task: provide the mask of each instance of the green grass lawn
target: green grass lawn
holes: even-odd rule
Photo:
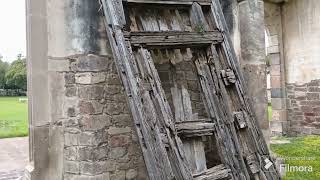
[[[270,103],[268,106],[267,112],[268,114],[268,118],[270,122],[272,119],[272,107]]]
[[[28,134],[28,122],[27,117],[28,119],[27,110],[27,102],[19,102],[19,98],[27,98],[25,97],[0,97],[0,138],[16,137],[27,136]]]
[[[320,180],[320,136],[304,136],[306,137],[284,138],[279,138],[291,141],[291,143],[285,144],[271,144],[271,150],[280,157],[284,157],[285,161],[285,164],[289,164],[289,166],[312,166],[312,172],[287,172],[283,180]]]

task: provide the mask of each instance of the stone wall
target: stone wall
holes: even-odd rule
[[[87,55],[79,55],[57,60],[50,59],[49,62],[50,71],[55,73],[50,73],[49,80],[49,88],[55,90],[55,94],[51,94],[51,102],[55,104],[52,116],[52,136],[59,137],[58,133],[63,134],[62,144],[63,148],[60,150],[63,155],[61,159],[63,162],[63,176],[65,180],[96,178],[100,180],[107,179],[146,179],[146,175],[143,158],[135,132],[132,128],[133,124],[127,104],[123,88],[119,78],[112,58],[107,56],[100,56],[89,54]]]
[[[287,94],[288,99],[287,103],[288,107],[288,120],[290,124],[289,128],[292,134],[318,134],[320,127],[317,125],[319,105],[318,98],[319,94],[318,93],[320,74],[320,62],[319,64],[320,54],[320,5],[318,0],[310,0],[306,1],[296,0],[290,0],[282,6],[283,33],[284,52],[286,76]]]
[[[34,180],[99,180],[148,179],[141,149],[133,126],[133,122],[128,108],[124,91],[115,67],[105,29],[103,16],[98,1],[52,0],[39,1],[35,0],[28,0],[28,60],[28,76],[29,100],[30,138],[30,164],[27,169],[27,178]]]
[[[290,131],[291,135],[302,134],[316,134],[320,135],[320,80],[314,80],[308,83],[300,85],[292,84],[287,84],[287,95],[288,117],[290,121]]]

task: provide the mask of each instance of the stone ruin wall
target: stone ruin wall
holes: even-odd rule
[[[319,122],[318,113],[319,108],[318,99],[318,92],[320,76],[319,64],[320,54],[320,48],[319,44],[320,38],[320,24],[319,18],[320,6],[317,0],[302,1],[298,0],[291,0],[282,4],[276,4],[265,1],[265,19],[266,29],[269,41],[268,42],[267,52],[271,67],[271,99],[273,111],[272,120],[270,124],[270,128],[273,135],[287,135],[310,134],[319,134]]]
[[[289,134],[295,135],[298,134],[319,134],[320,129],[319,125],[320,121],[318,117],[319,113],[319,95],[320,65],[319,61],[320,57],[320,17],[320,6],[319,1],[315,0],[302,1],[298,0],[291,0],[282,7],[283,34],[284,48],[285,70],[287,97],[286,95],[287,101],[286,103],[288,111]]]
[[[80,55],[64,59],[54,60],[49,60],[50,70],[55,72],[50,75],[50,88],[53,92],[57,92],[52,94],[52,101],[59,108],[55,111],[51,127],[53,132],[57,131],[63,135],[63,149],[61,149],[63,156],[63,172],[65,180],[96,178],[101,179],[146,179],[146,173],[142,154],[139,143],[134,130],[130,113],[127,104],[123,88],[117,73],[113,59],[107,56],[100,56],[92,54]]]

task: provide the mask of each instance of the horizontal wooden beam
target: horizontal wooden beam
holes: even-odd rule
[[[213,31],[200,33],[196,32],[175,32],[177,31],[172,32],[168,31],[169,32],[132,32],[126,35],[126,36],[130,41],[132,46],[136,46],[159,47],[175,46],[176,47],[185,46],[185,47],[206,45],[214,43],[214,44],[221,43],[223,40],[222,34],[218,31]]]
[[[197,2],[202,5],[209,5],[211,4],[211,0],[123,0],[124,2],[133,3],[141,3],[158,4],[167,4],[176,5],[174,4],[179,5],[192,5],[193,2]]]
[[[211,123],[203,121],[199,120],[201,121],[189,121],[177,122],[176,124],[176,128],[179,136],[186,137],[195,137],[208,136],[213,135],[214,127],[214,123]]]

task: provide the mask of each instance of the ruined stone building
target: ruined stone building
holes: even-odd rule
[[[28,64],[29,109],[30,131],[30,163],[26,169],[26,179],[37,180],[97,180],[148,179],[148,161],[144,158],[140,135],[136,133],[137,124],[132,116],[132,103],[128,105],[125,87],[121,82],[117,69],[112,41],[113,36],[107,30],[109,25],[104,15],[109,11],[97,0],[85,0],[81,1],[71,0],[27,0]],[[266,49],[265,36],[268,41],[267,56],[271,63],[271,93],[273,112],[273,118],[270,131],[274,134],[299,133],[316,133],[317,122],[317,105],[319,97],[318,71],[316,59],[319,55],[318,45],[319,36],[316,31],[319,26],[319,6],[315,0],[302,1],[298,0],[283,1],[277,0],[264,1],[258,0],[220,0],[235,52],[240,64],[248,89],[249,98],[253,105],[253,118],[257,120],[266,141],[270,135],[269,123],[266,112],[267,107],[266,88]],[[177,101],[172,97],[174,93],[187,94],[193,112],[197,119],[207,119],[209,116],[201,90],[201,86],[197,80],[199,68],[190,61],[195,55],[199,58],[205,58],[205,51],[187,48],[181,48],[177,54],[176,50],[153,50],[148,56],[152,57],[155,68],[159,75],[165,95],[168,100],[169,107],[176,107]],[[210,137],[203,138],[207,169],[214,167],[222,163],[215,150],[221,147],[215,146]],[[149,6],[132,5],[124,13],[126,17],[139,12],[142,19],[153,19],[148,12]],[[192,29],[204,34],[206,33],[205,26],[193,26],[188,13],[181,11],[179,18]],[[255,163],[249,164],[251,171],[238,176],[245,180],[254,173]],[[209,8],[203,7],[200,14],[209,22]],[[137,50],[132,53],[137,59],[144,55],[144,50]],[[259,128],[258,132],[260,147],[264,147]],[[169,12],[168,18],[178,16],[176,11]],[[262,148],[263,155],[268,156],[268,148]],[[127,27],[133,29],[140,29],[138,21],[136,26]],[[274,172],[267,172],[269,178],[278,173]],[[252,160],[248,154],[246,163]],[[212,2],[207,0],[200,0],[196,2]],[[137,4],[145,1],[134,0]],[[184,2],[193,2],[188,0],[180,0]],[[151,4],[158,0],[149,1]],[[146,88],[152,88],[146,84]]]

